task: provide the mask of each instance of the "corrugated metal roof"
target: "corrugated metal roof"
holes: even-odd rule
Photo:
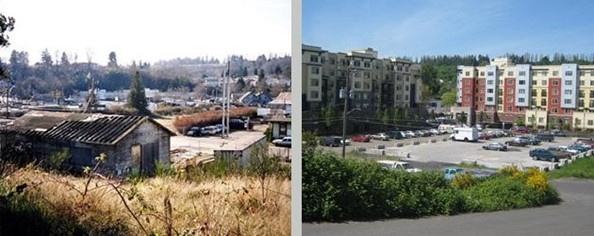
[[[104,116],[92,116],[83,120],[66,120],[54,127],[38,135],[39,137],[47,139],[65,140],[93,144],[97,144],[112,145],[116,143],[124,136],[126,135],[148,118],[139,116],[102,115]]]

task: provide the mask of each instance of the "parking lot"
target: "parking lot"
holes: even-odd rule
[[[536,161],[532,160],[528,153],[530,149],[539,148],[546,148],[549,146],[565,146],[574,142],[575,138],[565,137],[555,137],[554,142],[543,142],[539,145],[535,146],[518,147],[508,146],[509,151],[499,151],[483,150],[482,146],[492,142],[497,142],[504,143],[514,138],[512,137],[506,137],[496,138],[489,140],[480,140],[477,142],[458,142],[449,140],[449,134],[435,136],[386,141],[372,140],[368,143],[356,142],[352,142],[346,149],[347,153],[354,151],[358,151],[369,154],[398,157],[404,160],[412,161],[413,166],[415,162],[428,163],[434,162],[439,163],[449,163],[454,165],[464,162],[474,163],[485,166],[489,168],[499,168],[510,165],[515,165],[521,168],[532,167],[537,167],[543,170],[557,168],[565,163],[553,163],[546,161]],[[322,147],[326,149],[341,153],[341,147]]]

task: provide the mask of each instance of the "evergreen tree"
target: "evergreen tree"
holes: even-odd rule
[[[137,70],[132,81],[130,88],[127,105],[128,107],[136,109],[139,114],[149,114],[148,108],[148,103],[146,97],[144,87],[140,78],[140,74]]]

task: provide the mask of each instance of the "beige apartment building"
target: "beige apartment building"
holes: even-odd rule
[[[543,128],[548,127],[558,128],[563,126],[580,129],[594,129],[594,65],[563,64],[559,65],[540,65],[520,64],[514,65],[508,58],[496,58],[487,66],[458,66],[458,93],[457,101],[459,106],[470,108],[474,122],[479,122],[479,114],[483,113],[483,118],[486,123],[497,122],[515,123],[519,120],[523,120],[526,125]]]
[[[402,107],[416,107],[421,99],[421,88],[422,83],[420,78],[421,66],[410,61],[390,58],[378,58],[378,52],[370,48],[345,52],[330,52],[316,46],[302,45],[302,73],[303,77],[302,86],[302,92],[303,110],[315,111],[325,107],[337,107],[345,103],[342,95],[348,78],[349,84],[350,103],[352,108],[358,108],[364,110],[370,109]]]

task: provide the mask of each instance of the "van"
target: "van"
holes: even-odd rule
[[[464,127],[457,127],[459,128],[454,128],[453,134],[451,135],[451,139],[455,141],[475,142],[478,141],[478,130],[474,127],[468,127],[470,128]]]
[[[341,146],[342,145],[341,138],[339,137],[329,136],[325,136],[327,137],[322,137],[320,140],[320,145],[324,146],[337,147]]]
[[[457,126],[453,125],[446,124],[442,124],[438,126],[438,130],[442,133],[453,133],[454,129]]]

